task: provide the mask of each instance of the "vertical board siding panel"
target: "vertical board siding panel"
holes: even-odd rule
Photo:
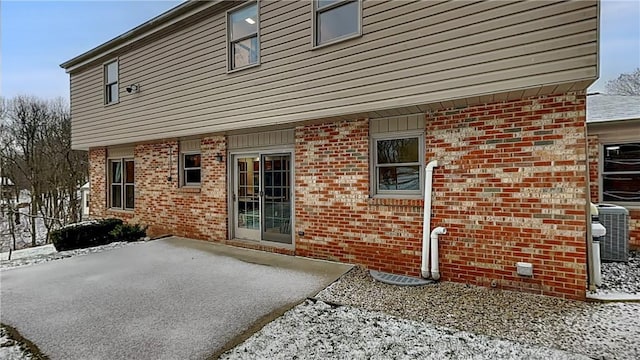
[[[229,136],[229,149],[242,149],[266,147],[274,146],[289,145],[294,144],[294,129],[287,129],[285,130],[266,131],[259,133],[232,135]]]
[[[400,130],[398,128],[398,118],[393,118],[388,121],[389,126],[389,131],[391,132]]]
[[[398,129],[401,130],[407,130],[408,128],[408,123],[407,116],[403,116],[398,118]]]
[[[379,121],[375,119],[372,119],[370,122],[370,132],[373,133],[379,133],[380,131],[379,125]]]
[[[132,146],[128,146],[126,147],[118,147],[108,148],[107,151],[107,157],[112,158],[116,158],[133,157],[134,155],[134,147]]]
[[[200,139],[197,139],[193,140],[182,140],[180,143],[180,151],[199,151],[201,147],[201,143]]]

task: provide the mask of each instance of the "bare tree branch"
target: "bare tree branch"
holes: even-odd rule
[[[605,87],[608,94],[615,95],[640,95],[640,68],[638,68],[633,72],[620,74],[616,79],[608,81]]]

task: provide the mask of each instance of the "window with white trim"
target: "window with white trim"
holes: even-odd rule
[[[229,70],[233,70],[254,65],[259,63],[259,56],[260,48],[258,32],[259,27],[258,8],[257,2],[253,3],[227,13],[227,24],[229,44],[228,43]]]
[[[314,38],[313,45],[318,46],[352,38],[361,34],[361,4],[360,0],[313,0],[313,7]]]
[[[611,202],[640,203],[640,143],[623,143],[617,144],[604,145],[604,149],[602,171],[602,200]]]
[[[424,137],[423,133],[407,134],[386,133],[372,136],[372,195],[383,196],[422,196],[423,186],[424,154]]]
[[[118,79],[119,75],[118,62],[117,60],[104,65],[104,76],[105,86],[104,99],[104,103],[108,105],[108,104],[117,103],[119,100],[119,96]]]
[[[109,207],[116,209],[125,209],[130,210],[134,209],[135,195],[135,165],[133,159],[109,159]]]
[[[201,183],[201,154],[198,152],[186,152],[182,154],[182,184],[185,186],[199,186]]]

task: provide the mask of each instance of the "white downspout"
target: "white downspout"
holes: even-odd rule
[[[438,247],[439,243],[438,238],[439,235],[446,234],[446,228],[442,227],[436,227],[431,233],[430,237],[431,243],[431,276],[433,280],[440,280],[439,264],[438,259],[439,254],[438,251]]]
[[[438,166],[438,160],[432,160],[427,165],[425,170],[426,172],[425,182],[424,205],[423,234],[422,251],[421,274],[423,278],[430,278],[430,273],[428,265],[429,259],[429,247],[430,240],[429,236],[430,230],[431,208],[432,184],[433,169]]]

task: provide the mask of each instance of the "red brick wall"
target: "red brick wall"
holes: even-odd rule
[[[151,236],[170,234],[205,240],[221,240],[227,238],[226,158],[222,163],[215,161],[215,155],[219,153],[226,154],[226,142],[224,137],[206,137],[201,140],[202,164],[202,183],[200,188],[185,188],[179,186],[178,173],[178,161],[179,157],[178,144],[175,140],[138,145],[135,148],[135,211],[106,210],[106,191],[97,194],[94,190],[94,184],[99,184],[100,188],[106,189],[104,176],[106,163],[103,149],[92,149],[90,153],[91,161],[91,182],[92,186],[91,203],[91,215],[97,217],[111,216],[122,218],[128,221],[149,226],[148,232]],[[169,160],[170,148],[172,150],[171,163]],[[171,182],[167,179],[171,174]]]
[[[588,145],[589,167],[591,201],[597,203],[599,202],[599,176],[600,178],[598,162],[600,158],[599,155],[600,145],[598,135],[588,135]],[[630,248],[640,250],[640,208],[634,207],[628,207],[630,218],[630,223],[629,244]]]
[[[106,148],[93,148],[89,150],[89,169],[90,191],[89,212],[89,216],[93,218],[100,218],[105,215],[106,195],[107,197],[106,188]]]
[[[568,94],[499,103],[462,109],[443,110],[429,116],[427,122],[427,159],[437,158],[442,165],[435,170],[433,224],[445,226],[448,230],[441,243],[443,279],[487,285],[495,279],[500,287],[534,292],[570,298],[584,298],[586,283],[586,206],[588,199],[586,180],[585,96]],[[516,273],[515,264],[518,260],[533,263],[534,275],[532,279],[521,278]]]
[[[590,192],[590,201],[596,203],[600,202],[599,197],[599,147],[600,149],[598,135],[587,135],[588,147],[587,151],[588,153]]]
[[[441,272],[443,279],[488,286],[495,279],[501,288],[522,290],[563,297],[584,299],[586,284],[586,163],[584,121],[585,111],[585,96],[566,95],[546,97],[458,109],[444,110],[428,116],[426,134],[427,160],[438,159],[441,165],[435,170],[432,226],[447,226],[448,234],[441,237]],[[357,120],[298,127],[296,133],[296,232],[305,232],[296,238],[296,250],[299,255],[363,264],[368,268],[419,276],[422,232],[422,201],[369,199],[369,141],[367,120]],[[516,261],[532,262],[534,266],[534,278],[525,280],[515,274]]]
[[[419,267],[420,241],[422,230],[422,200],[374,200],[369,198],[369,121],[357,120],[298,127],[296,131],[295,162],[295,193],[296,233],[304,232],[303,236],[296,236],[296,251],[298,255],[366,265],[372,269],[390,271],[395,273],[416,275],[416,271]]]
[[[630,219],[630,248],[640,250],[640,209],[635,208],[633,209],[629,209]]]
[[[440,165],[435,171],[432,227],[445,226],[449,233],[440,237],[441,273],[442,279],[488,286],[494,279],[501,288],[514,289],[583,300],[586,286],[586,161],[584,124],[585,100],[583,95],[559,95],[441,111],[428,115],[426,133],[427,161],[438,158]],[[295,255],[362,264],[372,269],[419,276],[422,233],[422,200],[370,199],[369,194],[369,121],[365,119],[300,126],[295,129]],[[213,156],[226,150],[224,137],[209,137],[202,140],[203,183],[200,189],[186,189],[178,187],[178,144],[176,140],[139,145],[135,148],[136,183],[136,212],[106,211],[105,185],[105,149],[91,149],[92,212],[94,216],[118,216],[149,225],[153,234],[166,233],[286,253],[294,251],[241,241],[227,241],[227,162],[218,163]],[[534,264],[534,278],[519,278],[514,271],[516,261],[528,261]],[[172,166],[169,170],[169,149],[173,149]],[[173,181],[167,180],[170,171]]]

